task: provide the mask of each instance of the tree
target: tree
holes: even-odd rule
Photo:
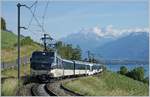
[[[56,48],[59,48],[63,46],[63,45],[62,41],[58,41],[56,44]]]
[[[79,46],[76,47],[76,48],[71,45],[73,44],[65,44],[61,41],[58,41],[56,44],[56,48],[58,52],[59,56],[60,54],[62,58],[74,60],[81,60],[81,50]]]
[[[144,77],[144,68],[142,67],[139,67],[135,68],[126,74],[127,76],[132,78],[136,80],[143,81]]]
[[[71,59],[72,57],[73,49],[71,44],[67,44],[66,47],[65,53],[66,51],[65,55],[67,59]]]
[[[5,20],[1,17],[1,28],[2,30],[6,30],[6,24]]]
[[[77,47],[73,49],[72,58],[70,59],[75,60],[81,60],[81,50],[79,46],[77,46]]]
[[[147,77],[143,79],[143,82],[149,84],[149,77]]]
[[[123,75],[125,75],[128,71],[126,67],[125,66],[121,66],[120,69],[119,73]]]

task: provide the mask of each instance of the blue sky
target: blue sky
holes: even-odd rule
[[[72,33],[78,32],[79,31],[83,28],[91,28],[96,26],[105,27],[109,25],[113,25],[116,28],[133,28],[138,27],[142,28],[148,27],[148,1],[144,0],[138,1],[134,0],[133,2],[132,1],[125,1],[121,2],[122,0],[112,1],[110,2],[107,0],[107,2],[104,0],[92,2],[92,0],[91,1],[83,2],[78,1],[74,2],[62,1],[49,1],[49,6],[48,4],[47,12],[45,18],[45,24],[44,29],[45,27],[46,32],[53,36],[56,39],[60,39],[58,38],[64,37]],[[6,20],[8,29],[11,30],[16,33],[17,31],[17,9],[16,4],[21,1],[5,1],[3,0],[2,5],[2,17]],[[41,35],[40,31],[35,31],[37,30],[41,30],[37,25],[37,23],[33,20],[32,24],[30,28],[33,32],[22,30],[21,31],[22,35],[30,36],[36,40],[39,40]],[[23,7],[21,9],[21,26],[27,26],[32,16],[29,10]],[[45,6],[48,1],[38,1],[37,5],[36,15],[38,18],[41,23],[42,21],[42,17]],[[29,6],[35,1],[23,1],[21,3]]]

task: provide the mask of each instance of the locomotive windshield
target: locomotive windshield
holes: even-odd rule
[[[39,61],[49,61],[54,58],[54,52],[36,52],[32,54],[32,59]]]
[[[41,70],[50,69],[51,67],[51,65],[54,61],[54,52],[34,52],[32,55],[32,57],[30,61],[31,63],[31,67],[32,69]]]

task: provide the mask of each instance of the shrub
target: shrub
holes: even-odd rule
[[[30,45],[34,42],[33,41],[28,35],[27,37],[23,38],[20,43],[21,46],[26,45]],[[17,42],[16,44],[13,45],[16,46],[17,46]]]
[[[143,81],[144,77],[144,68],[142,67],[139,67],[135,68],[126,74],[127,76],[132,78],[136,80]]]
[[[1,19],[1,28],[2,30],[6,30],[6,23],[4,18],[2,16]]]
[[[3,82],[5,83],[2,83],[2,91],[1,89],[2,94],[0,95],[5,96],[15,96],[16,95],[17,87],[17,79],[7,79]]]
[[[128,72],[127,68],[125,66],[121,66],[120,69],[119,73],[123,75],[127,74]]]
[[[149,77],[147,77],[143,79],[143,82],[149,84]]]
[[[21,45],[30,45],[34,42],[33,41],[30,37],[25,37],[25,38],[21,40]]]

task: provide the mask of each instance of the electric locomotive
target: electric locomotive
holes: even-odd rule
[[[49,51],[51,52],[45,51],[35,51],[34,53],[33,51],[31,58],[30,57],[31,71],[31,76],[34,77],[44,80],[46,80],[50,78],[66,77],[66,76],[68,77],[73,76],[88,75],[92,75],[97,73],[102,72],[102,68],[101,64],[92,63],[80,61],[73,60],[69,60],[63,59],[58,55],[56,51]]]
[[[54,64],[55,58],[55,52],[40,51],[37,51],[33,52],[31,57],[30,60],[31,72],[31,76],[34,77],[45,79],[49,78],[51,75],[50,73],[52,64]]]

